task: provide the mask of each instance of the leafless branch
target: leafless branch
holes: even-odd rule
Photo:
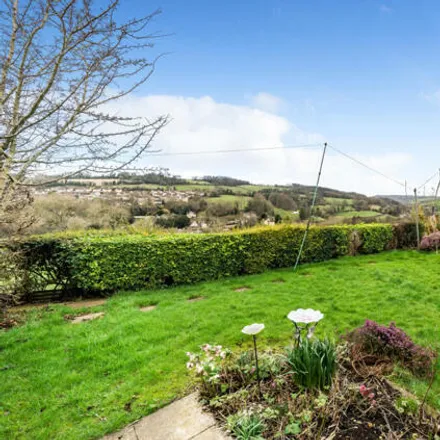
[[[156,136],[169,120],[166,114],[153,119],[123,117],[112,113],[112,104],[136,90],[148,80],[154,71],[159,56],[146,57],[159,35],[147,31],[152,21],[161,11],[156,11],[146,16],[120,23],[115,19],[121,0],[108,0],[105,5],[99,7],[90,0],[0,0],[0,217],[14,198],[14,193],[30,185],[29,176],[53,166],[60,179],[83,172],[108,173],[131,166],[149,151]],[[67,166],[67,173],[57,172]]]

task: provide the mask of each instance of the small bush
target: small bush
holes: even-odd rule
[[[297,348],[289,349],[287,353],[287,361],[291,368],[291,370],[294,375],[294,381],[299,385],[309,389],[324,389],[331,385],[333,376],[336,370],[336,350],[334,344],[328,340],[322,340],[316,339],[312,341],[305,339]]]
[[[356,344],[364,351],[368,353],[380,356],[386,356],[399,361],[416,375],[425,376],[431,376],[437,356],[433,351],[420,346],[414,343],[410,337],[401,329],[396,326],[392,321],[388,327],[367,319],[364,325],[349,334],[348,339]]]
[[[417,244],[417,229],[414,223],[402,223],[393,225],[394,243],[394,247],[399,249],[414,248]],[[419,223],[419,230],[420,236],[423,236],[424,230],[423,223]]]
[[[207,216],[218,217],[222,217],[230,215],[236,215],[240,212],[239,208],[238,203],[228,202],[219,202],[215,203],[210,203],[206,211]]]
[[[256,194],[248,203],[246,207],[246,212],[254,212],[259,218],[263,218],[264,216],[273,215],[274,213],[274,208],[272,204],[268,201],[265,198],[262,194]]]
[[[191,209],[188,203],[183,201],[177,200],[167,200],[164,205],[166,209],[167,209],[172,213],[177,215],[182,216],[186,215]]]
[[[165,216],[159,217],[156,220],[156,224],[159,226],[166,228],[174,228],[181,229],[185,228],[189,226],[191,222],[189,218],[185,215],[173,215],[169,216]]]
[[[188,205],[191,211],[198,213],[202,211],[207,210],[206,209],[208,205],[207,201],[202,197],[196,196],[192,197],[188,200]]]
[[[440,246],[440,232],[435,232],[431,234],[426,236],[421,240],[420,247],[421,250],[431,251],[435,250],[437,252]]]
[[[297,206],[294,200],[288,195],[284,193],[276,192],[272,192],[269,196],[269,200],[272,204],[274,206],[278,208],[283,209],[288,211],[292,211],[297,209]]]

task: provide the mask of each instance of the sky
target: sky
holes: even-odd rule
[[[171,122],[155,140],[155,147],[168,155],[144,157],[140,165],[167,167],[171,173],[188,177],[212,174],[248,179],[255,183],[315,183],[323,142],[331,145],[391,178],[387,179],[329,149],[324,162],[321,185],[370,194],[405,194],[404,181],[409,191],[423,183],[440,168],[440,2],[436,0],[225,0],[221,1],[169,0],[156,1],[124,0],[119,18],[125,19],[161,8],[162,12],[150,25],[150,30],[168,35],[157,40],[150,56],[164,53],[152,78],[112,110],[121,115],[152,117],[159,114],[170,114]],[[295,146],[317,144],[313,147],[215,154],[195,154],[201,151]],[[420,192],[430,193],[437,182],[434,178]],[[192,155],[169,155],[192,151]]]

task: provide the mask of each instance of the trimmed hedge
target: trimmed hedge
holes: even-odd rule
[[[304,226],[281,226],[259,228],[219,234],[174,234],[154,236],[146,236],[138,234],[126,235],[73,235],[66,238],[59,236],[43,236],[21,243],[20,247],[24,251],[26,268],[30,274],[39,274],[51,279],[51,283],[63,285],[65,289],[88,291],[114,291],[122,289],[139,289],[191,283],[237,275],[258,273],[268,269],[294,266],[304,232]],[[345,255],[353,255],[357,253],[372,253],[398,248],[400,243],[405,243],[405,247],[415,247],[414,225],[405,227],[406,235],[403,239],[401,228],[388,224],[367,224],[321,227],[311,227],[300,262],[318,262]]]

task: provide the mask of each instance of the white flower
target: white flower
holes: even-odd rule
[[[305,323],[305,324],[317,322],[321,320],[324,316],[320,311],[311,309],[301,309],[301,308],[291,312],[287,315],[288,319],[296,323]]]
[[[187,362],[186,365],[187,369],[192,369],[194,366],[195,365],[191,362]]]
[[[203,344],[205,345],[201,346],[201,349],[206,353],[211,350],[211,345],[207,344]]]
[[[242,333],[249,335],[255,335],[259,333],[265,328],[264,324],[255,324],[257,323],[250,325],[246,326],[242,329]]]

